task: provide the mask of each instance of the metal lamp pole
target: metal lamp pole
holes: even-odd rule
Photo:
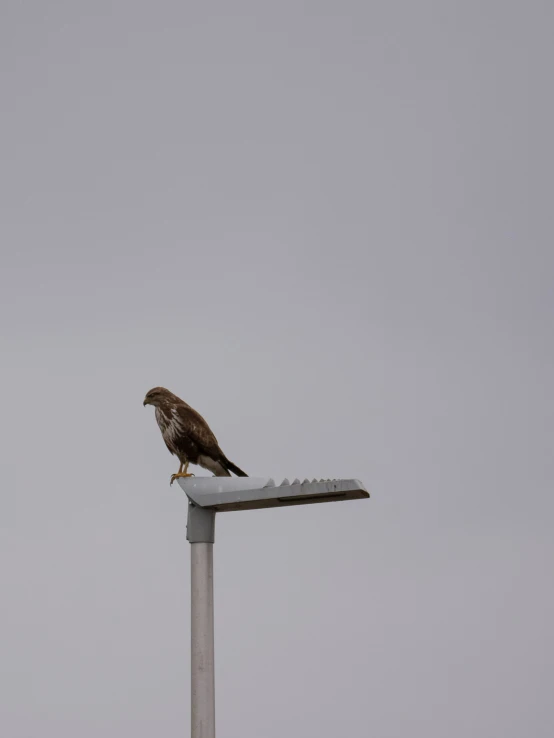
[[[214,611],[213,588],[213,548],[215,528],[215,511],[201,508],[189,502],[187,529],[187,539],[191,545],[191,738],[215,738],[215,684],[214,661]]]
[[[271,478],[200,478],[179,478],[179,484],[189,498],[187,529],[187,539],[191,545],[191,738],[215,738],[214,623],[213,548],[215,537],[215,512],[220,512],[368,498],[369,494],[358,480],[306,480],[302,482],[295,480],[291,485],[286,479],[278,487]]]

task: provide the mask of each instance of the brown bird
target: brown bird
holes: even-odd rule
[[[231,471],[237,476],[249,476],[229,460],[222,452],[215,436],[202,416],[185,402],[164,387],[156,387],[147,392],[143,403],[144,407],[149,404],[154,406],[156,419],[166,445],[170,452],[178,457],[180,462],[179,472],[172,475],[170,485],[176,478],[194,476],[187,473],[189,463],[198,465],[212,472],[216,476],[231,476]]]

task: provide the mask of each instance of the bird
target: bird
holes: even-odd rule
[[[178,472],[171,476],[170,486],[176,478],[195,476],[186,472],[190,464],[197,465],[212,472],[216,477],[231,476],[231,472],[240,477],[249,476],[226,457],[222,451],[214,434],[203,417],[187,403],[164,387],[155,387],[147,392],[142,406],[151,405],[155,406],[155,416],[164,441],[169,451],[178,457],[180,464]]]

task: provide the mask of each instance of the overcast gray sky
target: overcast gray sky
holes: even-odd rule
[[[168,478],[177,468],[142,397],[152,385],[166,385],[206,416],[227,455],[251,475],[360,478],[373,493],[370,501],[221,515],[216,526],[216,685],[218,738],[371,736],[375,738],[550,738],[554,732],[553,453],[553,326],[552,129],[553,10],[551,2],[450,1],[190,2],[3,0],[0,12],[1,147],[0,196],[2,386],[0,530],[0,733],[7,738],[151,738],[189,735],[189,550],[185,538],[186,498]]]

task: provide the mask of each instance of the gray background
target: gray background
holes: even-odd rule
[[[548,738],[553,734],[553,439],[552,64],[553,15],[551,2],[324,2],[2,2],[0,23],[1,125],[2,371],[0,536],[0,732],[7,738],[146,738],[189,734],[189,552],[185,537],[186,500],[168,476],[178,467],[165,448],[144,394],[153,384],[169,386],[206,416],[229,457],[252,475],[358,477],[373,491],[371,501],[219,516],[216,545],[216,620],[218,735],[239,738],[311,737]]]

